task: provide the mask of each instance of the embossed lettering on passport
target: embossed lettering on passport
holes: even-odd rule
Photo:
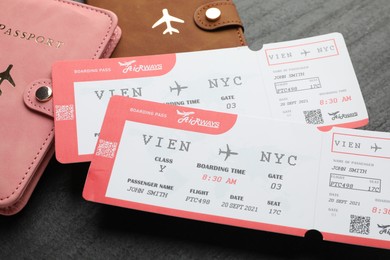
[[[20,39],[22,39],[51,47],[53,47],[57,49],[61,48],[64,44],[64,42],[57,40],[51,38],[46,36],[37,34],[32,32],[27,32],[22,30],[9,27],[4,24],[0,24],[0,33],[4,35],[6,35]]]

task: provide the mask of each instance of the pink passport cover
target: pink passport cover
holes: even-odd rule
[[[0,133],[2,140],[0,147],[0,214],[11,215],[21,210],[27,202],[43,171],[54,152],[53,141],[54,126],[53,121],[52,101],[40,102],[35,98],[35,91],[41,86],[51,86],[51,66],[54,61],[76,59],[95,59],[105,57],[109,57],[119,40],[121,32],[117,25],[117,17],[112,12],[66,0],[1,0],[0,5],[0,51],[1,55],[0,64],[0,116],[1,120]]]

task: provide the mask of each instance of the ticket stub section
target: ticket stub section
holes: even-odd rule
[[[342,124],[351,128],[366,125],[368,116],[360,89],[343,37],[337,33],[327,35],[282,43],[266,44],[262,53],[261,67],[269,99],[275,117],[304,122],[317,126]]]
[[[323,158],[319,180],[319,196],[316,215],[316,225],[320,231],[324,232],[325,236],[343,242],[351,242],[358,238],[364,239],[361,244],[386,248],[390,248],[390,176],[389,172],[390,166],[390,135],[386,133],[377,133],[368,131],[354,130],[352,134],[344,129],[336,128],[329,136],[323,150]]]

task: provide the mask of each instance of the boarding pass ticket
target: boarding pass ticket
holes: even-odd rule
[[[309,230],[318,230],[325,240],[390,249],[390,133],[384,133],[336,127],[324,132],[300,123],[230,114],[185,107],[179,107],[131,98],[115,96],[111,98],[88,174],[83,194],[87,200],[134,209],[180,217],[288,234],[303,236]]]
[[[301,122],[318,127],[340,126],[354,128],[367,124],[368,116],[360,88],[343,38],[338,32],[315,37],[279,43],[267,44],[259,51],[252,51],[247,47],[243,47],[193,52],[113,59],[57,62],[53,67],[53,82],[54,98],[56,155],[58,160],[64,163],[90,161],[94,150],[108,102],[111,96],[118,95],[159,102],[174,105],[182,105],[199,108],[245,115],[266,117]]]

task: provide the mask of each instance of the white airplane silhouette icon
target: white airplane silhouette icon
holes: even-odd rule
[[[177,29],[172,27],[171,22],[185,23],[184,22],[184,20],[174,17],[170,15],[169,14],[167,9],[164,9],[162,10],[163,16],[151,27],[154,28],[165,22],[167,26],[167,28],[163,33],[163,34],[170,33],[171,36],[173,33],[174,32],[179,33],[179,29],[178,31]]]
[[[131,60],[133,61],[123,62],[118,62],[120,66],[122,66],[127,67],[136,62],[136,60]]]
[[[182,112],[178,110],[177,109],[177,114],[183,116],[183,117],[187,117],[193,114],[195,114],[195,112]]]
[[[124,62],[118,62],[121,67],[126,67],[123,69],[123,73],[126,73],[133,70],[132,65],[132,64],[136,62],[136,60],[130,60],[132,61]]]

